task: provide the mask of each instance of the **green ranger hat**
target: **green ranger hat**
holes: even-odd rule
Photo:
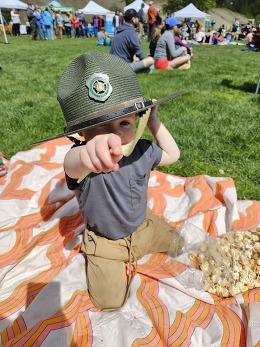
[[[86,52],[78,57],[70,63],[63,73],[58,83],[57,98],[60,104],[67,125],[62,133],[53,137],[43,140],[45,141],[77,133],[85,129],[99,125],[132,113],[142,112],[156,104],[159,104],[184,93],[180,92],[160,100],[155,103],[143,97],[138,81],[134,72],[130,65],[119,57],[103,52]]]

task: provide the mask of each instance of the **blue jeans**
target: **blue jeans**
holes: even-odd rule
[[[40,39],[45,39],[46,37],[44,24],[40,22],[37,22],[38,32],[39,30]]]
[[[48,40],[52,40],[54,39],[53,36],[53,25],[51,25],[47,27],[45,25],[45,29],[47,36]]]
[[[75,29],[72,23],[71,30],[71,37],[73,37],[74,39],[75,33]]]

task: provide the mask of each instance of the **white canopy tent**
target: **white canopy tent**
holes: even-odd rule
[[[129,9],[133,8],[134,9],[138,12],[141,7],[141,4],[144,3],[145,5],[143,9],[144,9],[144,13],[148,13],[147,12],[149,8],[149,4],[148,6],[144,1],[140,0],[136,0],[130,4],[129,5],[124,7],[124,12]]]
[[[110,29],[108,28],[112,28],[112,22],[114,14],[115,13],[97,4],[93,1],[91,0],[83,9],[79,9],[78,12],[81,13],[88,15],[106,16],[106,30],[108,33],[112,33]]]
[[[111,13],[111,11],[97,4],[93,1],[91,0],[83,9],[79,9],[78,12],[88,15],[101,15],[99,16],[105,15],[109,13]]]
[[[1,9],[16,9],[25,10],[29,7],[28,6],[27,4],[22,2],[18,0],[0,0],[0,20],[5,39],[5,43],[8,43],[7,37],[5,31],[2,15]]]
[[[174,16],[177,18],[191,18],[202,19],[206,19],[209,15],[206,13],[198,9],[191,3],[182,9],[174,13]]]

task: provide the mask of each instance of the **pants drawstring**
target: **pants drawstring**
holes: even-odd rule
[[[127,279],[127,285],[126,292],[123,304],[124,305],[126,300],[127,300],[129,293],[131,283],[133,279],[137,272],[137,260],[133,254],[132,253],[132,234],[130,237],[130,241],[129,243],[129,239],[125,238],[124,239],[126,242],[128,247],[129,257],[129,273]],[[132,271],[131,271],[133,264],[132,266],[133,261],[135,263],[134,270],[133,276],[132,274],[131,276]]]

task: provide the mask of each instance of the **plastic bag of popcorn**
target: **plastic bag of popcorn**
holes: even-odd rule
[[[196,251],[192,250],[188,252],[190,260],[190,264],[191,268],[202,270],[203,276],[203,284],[202,288],[210,293],[223,297],[227,297],[236,295],[260,286],[260,228],[250,230],[233,232],[229,232],[219,237],[215,238],[208,236],[200,243],[196,245]]]

